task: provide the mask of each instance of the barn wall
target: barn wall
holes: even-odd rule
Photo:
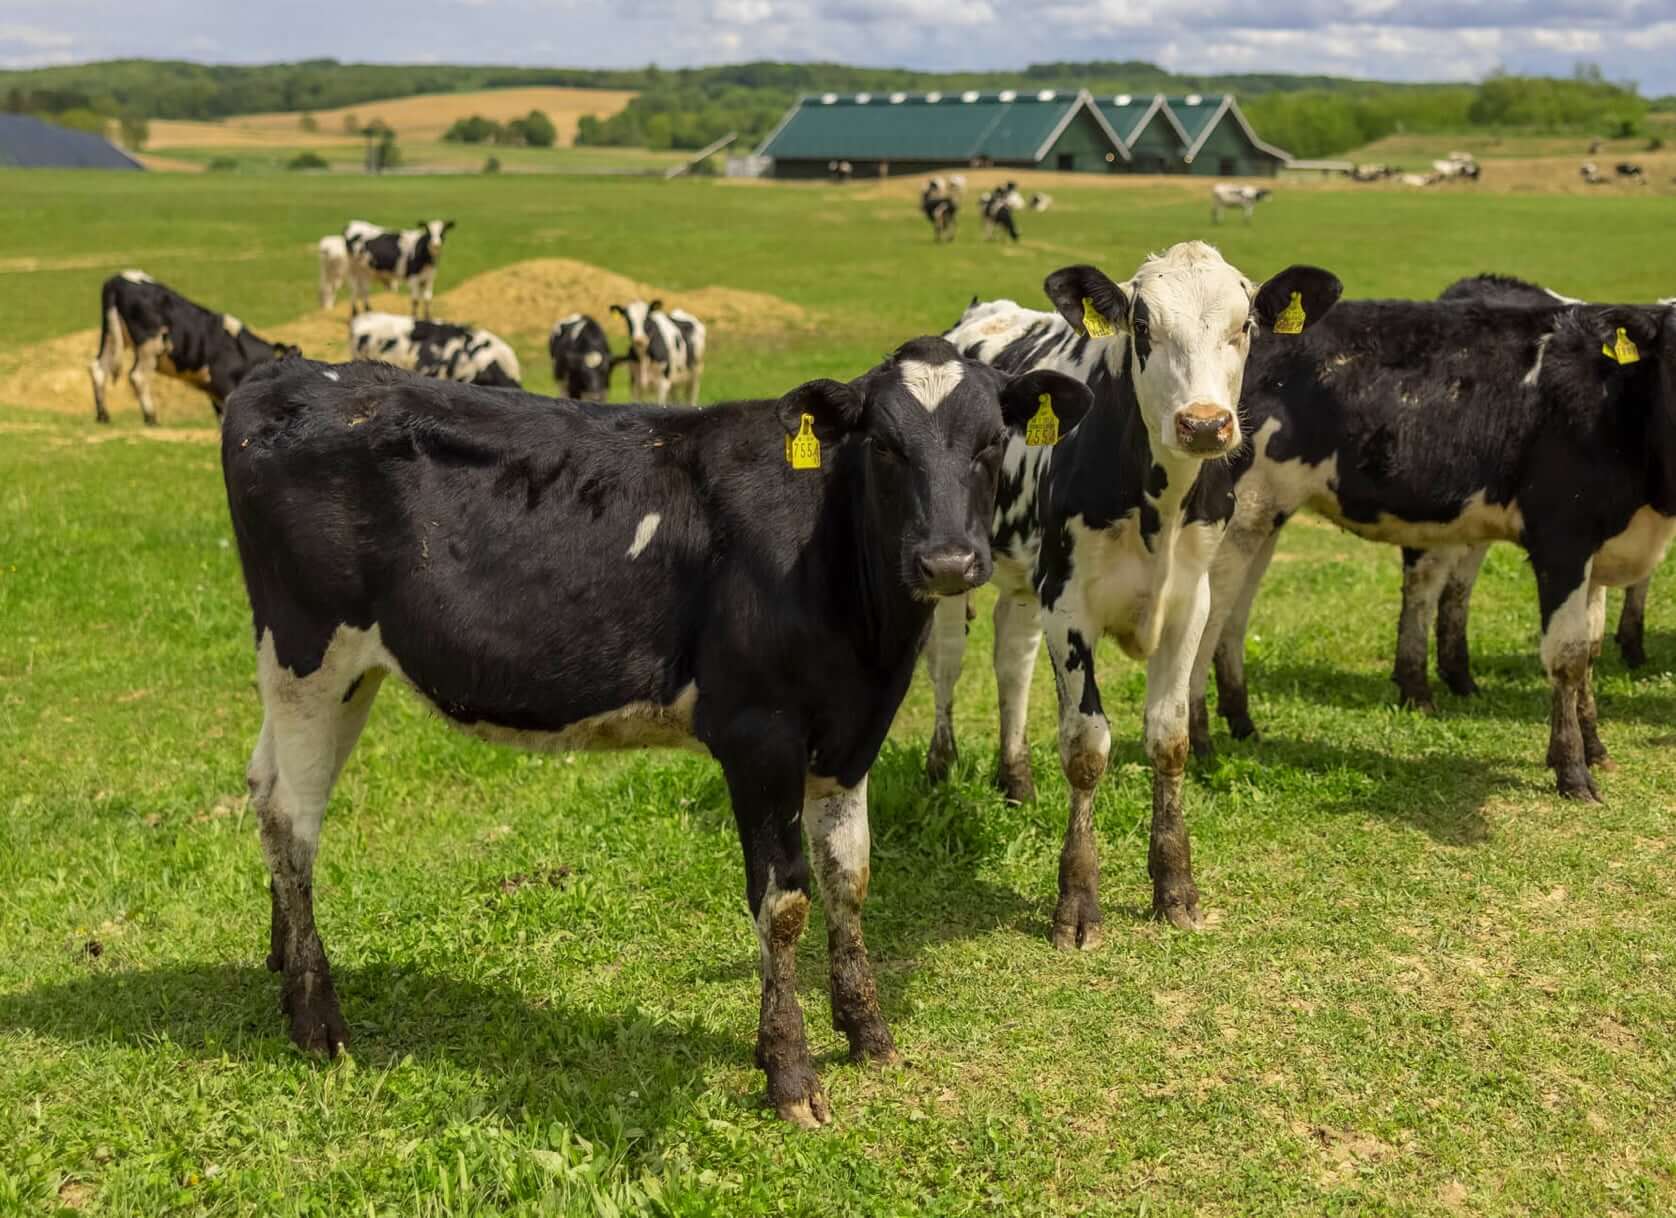
[[[1185,150],[1176,132],[1161,115],[1155,115],[1137,137],[1131,148],[1133,160],[1129,166],[1130,172],[1158,174],[1187,172],[1187,168],[1182,159]]]
[[[1202,176],[1231,177],[1271,177],[1277,175],[1280,164],[1278,160],[1258,149],[1246,136],[1232,115],[1224,115],[1187,169],[1189,173]]]
[[[1066,171],[1101,173],[1116,171],[1124,166],[1120,157],[1115,163],[1108,163],[1104,157],[1114,149],[1105,134],[1087,109],[1081,109],[1050,147],[1046,156],[1034,167],[1045,170],[1061,171],[1061,158],[1070,158]]]

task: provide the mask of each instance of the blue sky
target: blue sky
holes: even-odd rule
[[[1289,0],[1261,4],[1246,0],[708,0],[362,0],[347,6],[338,0],[0,0],[0,65],[25,66],[119,56],[171,56],[218,62],[259,62],[320,56],[391,62],[460,62],[574,66],[695,65],[759,58],[810,59],[929,68],[1006,68],[1049,59],[1141,58],[1181,71],[1300,71],[1406,80],[1475,79],[1500,66],[1512,71],[1568,74],[1579,59],[1600,63],[1610,78],[1638,81],[1647,95],[1676,92],[1676,0]]]

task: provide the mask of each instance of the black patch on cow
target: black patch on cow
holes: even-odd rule
[[[1139,369],[1144,371],[1152,350],[1152,344],[1150,332],[1150,309],[1143,297],[1137,293],[1134,298],[1131,307],[1131,326],[1132,330],[1131,347]]]

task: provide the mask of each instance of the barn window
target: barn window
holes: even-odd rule
[[[978,101],[980,95],[978,91],[970,90],[962,93],[961,98],[962,102],[971,103]]]
[[[1230,157],[1222,157],[1219,162],[1219,174],[1223,176],[1232,176],[1238,173],[1236,158]]]
[[[1114,102],[1117,106],[1126,107],[1132,103],[1132,95],[1128,94],[1119,94],[1114,97]]]
[[[1071,153],[1062,153],[1057,155],[1057,169],[1062,172],[1073,172],[1075,169],[1075,155]]]
[[[855,100],[857,104],[866,104],[871,101],[871,94],[863,92],[855,95]]]
[[[1004,103],[1009,103],[1014,101],[1017,95],[1015,90],[1004,90],[998,94],[998,100]]]
[[[934,91],[926,94],[924,100],[928,103],[934,104],[941,101],[943,95],[939,92]]]
[[[1037,101],[1048,102],[1054,100],[1056,95],[1054,90],[1049,89],[1038,92],[1037,97]]]

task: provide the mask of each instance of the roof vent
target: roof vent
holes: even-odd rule
[[[872,98],[870,93],[863,92],[856,94],[854,99],[857,104],[866,104],[870,102]]]
[[[821,95],[820,101],[824,105],[831,105],[836,103],[838,99],[835,93],[828,92]]]
[[[1114,98],[1114,102],[1117,106],[1124,107],[1128,106],[1132,104],[1133,98],[1130,93],[1117,94]]]
[[[903,103],[906,100],[907,94],[903,92],[893,92],[889,97],[889,102],[894,105]]]
[[[1036,95],[1038,101],[1047,102],[1054,100],[1056,95],[1054,90],[1046,89],[1041,91]]]
[[[1203,101],[1201,94],[1194,94],[1188,94],[1185,99],[1185,104],[1189,106],[1199,106]]]
[[[998,95],[998,100],[1005,103],[1013,102],[1017,95],[1015,90],[1003,90]]]
[[[969,90],[961,93],[961,101],[967,103],[972,103],[977,101],[980,95],[978,91],[974,90]]]
[[[942,100],[942,93],[933,90],[925,95],[924,100],[928,103],[934,104]]]

